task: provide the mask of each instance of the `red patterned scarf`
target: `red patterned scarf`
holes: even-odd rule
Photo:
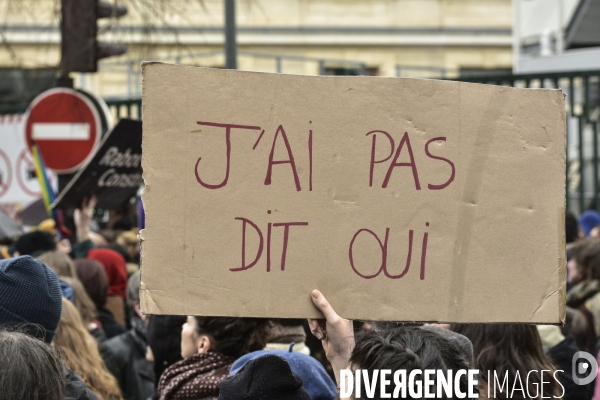
[[[160,400],[195,400],[210,397],[218,398],[219,390],[219,383],[228,376],[230,368],[235,360],[234,358],[213,352],[207,352],[209,353],[197,354],[171,365],[162,375],[160,379],[158,388],[160,396]]]

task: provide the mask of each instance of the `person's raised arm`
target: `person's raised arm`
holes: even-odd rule
[[[77,243],[73,246],[72,253],[72,258],[85,258],[89,250],[95,246],[90,239],[90,223],[92,219],[92,212],[96,205],[97,201],[96,197],[93,196],[88,199],[83,200],[81,208],[74,211],[74,220],[76,231]]]
[[[353,326],[352,321],[340,317],[331,306],[320,291],[314,289],[311,294],[311,298],[314,304],[322,313],[325,319],[309,319],[308,321],[311,331],[315,337],[322,341],[326,356],[333,368],[338,386],[340,382],[340,370],[349,368],[349,360],[355,345]]]
[[[96,197],[93,196],[88,199],[83,200],[81,208],[74,211],[74,222],[76,227],[76,231],[77,237],[78,242],[83,242],[89,239],[90,229],[90,221],[91,223],[93,209],[95,208],[97,201]]]

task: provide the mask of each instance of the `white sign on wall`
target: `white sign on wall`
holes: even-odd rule
[[[24,133],[24,116],[20,114],[0,116],[0,205],[15,205],[20,208],[39,198],[41,193],[36,174],[32,156],[30,152],[27,148]],[[56,191],[57,177],[54,172],[49,172],[50,182]]]

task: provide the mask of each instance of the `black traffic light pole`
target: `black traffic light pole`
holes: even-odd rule
[[[97,19],[113,17],[117,18],[127,14],[127,7],[103,3],[98,0],[61,0],[61,57],[60,74],[57,85],[65,87],[73,87],[73,81],[69,76],[69,72],[97,72],[97,61],[102,58],[126,53],[127,48],[119,44],[108,44],[97,41]]]
[[[225,12],[225,47],[226,63],[225,67],[228,69],[237,69],[237,55],[236,32],[235,9],[235,0],[224,0]]]

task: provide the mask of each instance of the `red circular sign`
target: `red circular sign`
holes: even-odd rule
[[[35,170],[35,166],[31,155],[25,148],[19,155],[16,162],[16,170],[15,174],[20,187],[28,196],[38,197],[42,195],[39,183]],[[49,172],[48,176],[51,186],[54,187],[58,176],[53,172]]]
[[[37,145],[43,157],[46,167],[60,173],[67,173],[76,171],[88,158],[93,152],[101,134],[101,121],[98,111],[91,101],[82,94],[74,90],[63,88],[55,88],[41,94],[33,101],[28,110],[25,125],[25,136],[29,150],[34,142]]]

